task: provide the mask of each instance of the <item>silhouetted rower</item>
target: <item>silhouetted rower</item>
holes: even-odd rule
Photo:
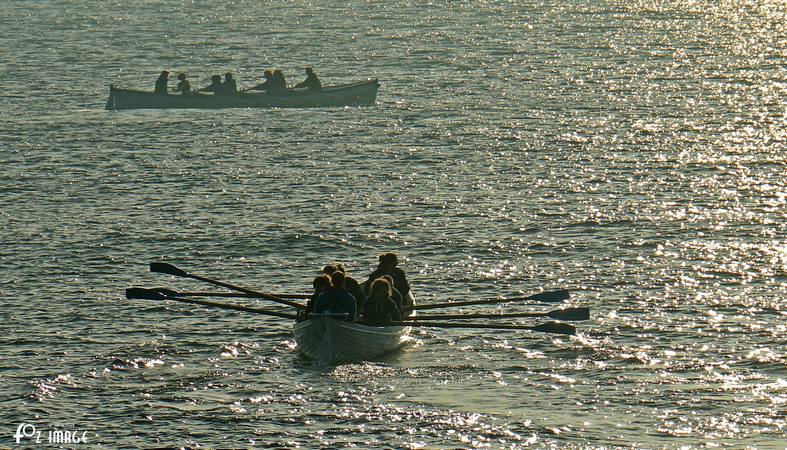
[[[265,80],[263,83],[259,84],[247,89],[247,90],[266,91],[270,94],[272,90],[275,90],[272,71],[268,69],[264,71],[263,76]]]
[[[221,86],[223,86],[222,95],[233,96],[237,95],[237,85],[231,73],[225,73],[225,79]]]
[[[181,95],[188,95],[192,94],[190,82],[186,78],[186,73],[178,73],[178,79],[179,81],[177,85],[177,91],[181,93]]]
[[[169,71],[162,71],[155,84],[154,94],[159,95],[168,95],[168,79]]]
[[[306,87],[309,92],[322,92],[322,86],[321,82],[311,67],[306,68],[306,72],[307,78],[303,82],[299,83],[294,86],[296,88]]]
[[[211,78],[211,84],[208,86],[200,89],[196,92],[212,92],[216,95],[221,95],[223,91],[223,85],[221,81],[221,75],[212,75]]]

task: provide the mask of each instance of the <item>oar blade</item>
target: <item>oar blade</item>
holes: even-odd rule
[[[563,289],[555,291],[543,292],[526,297],[526,299],[541,302],[560,302],[565,300],[569,298],[571,293],[566,289]]]
[[[167,298],[164,294],[150,289],[140,288],[127,288],[125,294],[127,299],[136,299],[159,300],[163,300]]]
[[[549,322],[542,324],[538,325],[531,328],[533,331],[559,334],[572,335],[576,335],[576,328],[573,326],[568,324],[555,322]]]
[[[573,321],[577,321],[588,320],[590,316],[589,308],[585,307],[580,307],[578,308],[569,308],[558,310],[551,311],[546,315],[549,317],[556,320]]]
[[[183,270],[171,264],[167,263],[154,262],[150,264],[150,271],[156,273],[161,273],[168,274],[179,277],[189,277],[189,274]]]

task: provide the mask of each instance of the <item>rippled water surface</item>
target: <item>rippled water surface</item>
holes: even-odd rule
[[[12,437],[20,425],[87,431],[88,441],[73,448],[184,446],[200,447],[591,448],[785,448],[787,444],[787,355],[785,350],[787,278],[787,30],[787,7],[782,0],[672,1],[563,1],[549,2],[303,2],[13,1],[0,8],[4,62],[0,66],[0,299],[3,305],[0,326],[0,447],[29,448]],[[414,344],[384,360],[324,367],[300,357],[287,320],[164,302],[124,299],[127,286],[162,286],[186,291],[211,289],[201,283],[147,272],[150,261],[168,261],[194,273],[272,292],[305,292],[319,266],[340,260],[359,278],[370,272],[380,251],[397,251],[421,303],[475,299],[567,288],[573,295],[563,304],[515,304],[513,311],[546,311],[564,306],[590,306],[592,320],[576,323],[578,336],[488,330],[418,329]],[[302,110],[104,111],[108,85],[151,89],[160,70],[187,71],[195,87],[206,85],[211,74],[232,71],[242,87],[257,84],[264,68],[281,67],[292,84],[313,64],[326,84],[378,77],[381,85],[376,107]]]

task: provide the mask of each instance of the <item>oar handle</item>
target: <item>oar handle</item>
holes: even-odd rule
[[[562,323],[551,322],[535,326],[528,326],[509,324],[496,324],[470,323],[415,321],[401,321],[399,322],[390,322],[390,325],[395,326],[431,327],[444,328],[460,328],[485,329],[527,330],[541,332],[560,334],[572,335],[576,334],[576,328],[570,325]]]
[[[273,295],[260,292],[204,277],[189,273],[171,264],[165,263],[155,262],[150,264],[150,272],[164,273],[180,277],[192,278],[198,280],[248,294],[250,297],[267,299],[279,303],[294,307],[300,309],[306,309],[305,305],[295,302],[283,299]]]
[[[166,295],[176,297],[211,297],[234,298],[261,298],[261,297],[244,293],[236,292],[181,292],[165,288],[152,288],[152,290],[158,291]],[[301,293],[269,293],[273,296],[284,299],[310,299],[313,294]]]
[[[569,294],[568,290],[562,289],[561,290],[545,292],[524,297],[499,298],[493,299],[472,300],[468,301],[430,304],[425,304],[415,305],[409,308],[404,308],[407,310],[420,310],[440,308],[451,307],[456,307],[487,304],[494,304],[530,300],[542,302],[557,302],[569,298]]]
[[[417,315],[412,317],[412,319],[421,321],[426,320],[462,319],[482,319],[490,318],[494,319],[499,318],[517,318],[540,317],[546,316],[548,313],[500,313],[496,314],[492,313],[489,314],[479,313],[477,314],[447,314],[425,315]]]
[[[183,297],[172,297],[155,290],[139,288],[130,288],[126,290],[126,298],[134,299],[165,300],[193,304],[224,309],[234,310],[290,319],[297,319],[296,315],[288,313],[255,308],[239,305],[215,302]]]
[[[504,313],[481,313],[459,314],[416,315],[411,318],[414,320],[432,320],[455,319],[470,319],[489,318],[493,319],[506,318],[516,318],[549,317],[557,320],[576,321],[580,321],[590,319],[589,308],[585,307],[569,308],[556,310],[545,312],[526,312]]]
[[[268,294],[237,286],[226,283],[220,281],[212,280],[196,275],[191,275],[191,278],[207,282],[234,290],[246,293],[251,297],[258,298],[263,298],[300,309],[306,309],[305,305]]]

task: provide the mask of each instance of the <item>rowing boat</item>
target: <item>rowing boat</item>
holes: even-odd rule
[[[209,296],[229,296],[225,293],[183,293],[168,289],[127,288],[125,293],[128,299],[166,300],[248,312],[268,316],[297,320],[294,326],[294,334],[298,348],[301,353],[322,363],[373,360],[396,350],[411,339],[409,335],[412,327],[429,327],[522,330],[569,335],[576,335],[576,328],[565,323],[549,322],[533,326],[506,324],[431,322],[415,321],[416,310],[459,305],[480,304],[480,301],[458,302],[417,306],[410,291],[408,295],[409,320],[392,322],[387,326],[374,326],[347,322],[344,315],[328,314],[310,314],[306,320],[298,320],[299,316],[291,313],[202,300],[192,297]],[[305,310],[307,305],[282,298],[304,298],[301,294],[294,297],[260,292],[189,273],[169,263],[155,262],[150,264],[150,272],[163,273],[179,277],[195,279],[242,293],[230,294],[234,296],[263,299]],[[546,316],[559,320],[586,320],[590,317],[588,308],[569,308],[545,313],[521,313],[515,317],[537,317]],[[483,301],[486,303],[499,303],[505,301],[531,300],[540,301],[557,301],[569,298],[568,290],[561,290],[536,294],[525,297],[501,298]],[[442,315],[445,318],[491,317],[487,314]],[[497,314],[492,317],[514,317],[507,314]]]
[[[288,108],[338,107],[351,106],[366,106],[375,104],[379,83],[376,79],[341,85],[325,86],[322,92],[314,93],[301,89],[290,89],[285,93],[274,95],[266,93],[240,93],[235,96],[226,96],[197,93],[189,95],[158,95],[151,92],[120,88],[110,85],[110,92],[106,106],[106,110],[145,109],[178,109],[267,108],[275,107]]]
[[[293,328],[295,339],[302,354],[323,364],[342,362],[374,360],[393,352],[412,339],[409,335],[412,327],[408,326],[371,326],[342,320],[344,315],[338,315],[330,314],[311,314],[307,320],[296,322]]]

